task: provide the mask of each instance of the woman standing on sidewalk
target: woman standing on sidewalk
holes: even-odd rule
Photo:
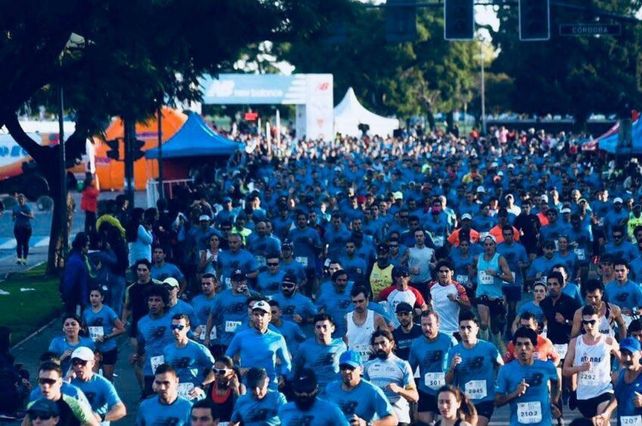
[[[99,192],[94,178],[89,172],[84,182],[81,198],[81,208],[85,213],[85,218],[84,231],[90,238],[92,247],[97,244],[96,221],[97,220],[96,215]]]
[[[31,220],[34,217],[30,207],[26,204],[26,200],[24,194],[18,194],[16,198],[18,203],[13,209],[12,214],[14,222],[14,235],[17,243],[16,247],[17,257],[16,264],[21,264],[26,265],[29,248],[29,242],[32,232]]]

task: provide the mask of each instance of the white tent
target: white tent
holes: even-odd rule
[[[373,135],[387,136],[392,134],[394,130],[399,128],[399,121],[394,118],[389,118],[383,117],[369,111],[360,104],[352,88],[349,88],[343,99],[334,109],[334,128],[335,132],[356,137],[361,136],[362,132],[358,128],[358,124],[365,124],[369,125],[369,129],[368,134]]]

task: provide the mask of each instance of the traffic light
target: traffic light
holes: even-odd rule
[[[145,145],[145,142],[141,140],[136,139],[134,142],[131,152],[132,152],[133,161],[135,161],[141,158],[146,154],[143,150],[143,146]]]
[[[447,40],[474,40],[474,0],[444,0],[444,38]]]
[[[519,0],[519,36],[521,41],[545,41],[550,39],[550,0]]]
[[[405,0],[387,0],[385,8],[385,34],[387,42],[397,43],[413,41],[417,38],[416,17],[416,6],[413,1]]]
[[[106,154],[108,158],[118,161],[120,160],[119,145],[119,140],[117,139],[113,139],[115,140],[110,140],[106,141],[106,142],[110,149],[108,150]]]

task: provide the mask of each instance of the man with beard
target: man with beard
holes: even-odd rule
[[[126,415],[126,408],[117,393],[112,383],[100,375],[94,373],[93,369],[95,362],[95,356],[93,351],[86,347],[78,347],[71,355],[71,360],[74,376],[71,384],[80,388],[87,397],[93,411],[97,417],[99,417],[101,422],[118,421]]]
[[[432,424],[438,411],[437,397],[439,389],[445,385],[445,373],[447,369],[447,355],[451,348],[457,344],[452,335],[440,331],[440,317],[435,311],[421,313],[421,330],[424,336],[416,338],[410,349],[409,363],[413,372],[419,368],[419,377],[424,379],[419,381],[419,401],[416,419],[426,425]]]
[[[626,337],[627,327],[619,307],[603,300],[604,292],[604,285],[599,280],[590,280],[582,284],[582,292],[586,302],[585,306],[591,306],[596,310],[598,317],[597,329],[599,333],[614,337],[616,328],[618,329],[619,338],[622,339]],[[582,315],[583,308],[579,308],[575,312],[573,319],[573,327],[570,335],[573,337],[579,336],[583,328]]]
[[[210,273],[202,274],[201,281],[201,294],[196,295],[190,302],[194,310],[194,313],[197,323],[192,325],[195,326],[194,333],[199,342],[204,342],[206,338],[207,321],[211,311],[211,307],[213,303],[219,287],[218,281],[215,275]],[[216,341],[216,329],[213,329],[213,331],[209,337],[209,342]]]
[[[375,426],[392,426],[397,424],[397,419],[394,414],[392,406],[381,389],[370,382],[362,378],[363,366],[361,356],[356,351],[346,351],[341,355],[339,363],[341,378],[330,383],[326,388],[325,398],[329,401],[337,404],[350,424],[355,425],[367,424]]]
[[[310,298],[298,292],[298,285],[295,277],[286,273],[281,284],[281,292],[274,295],[271,299],[278,302],[281,308],[283,318],[294,322],[300,325],[310,323],[312,319],[317,312],[317,310]]]
[[[417,403],[419,398],[414,379],[412,370],[408,362],[400,359],[393,352],[395,342],[391,332],[387,330],[377,330],[372,334],[371,342],[376,358],[364,363],[364,377],[382,390],[392,405],[395,415],[399,421],[398,425],[410,425],[410,408],[409,403]]]
[[[144,400],[140,405],[136,420],[136,426],[161,425],[186,426],[190,424],[191,403],[178,395],[178,386],[179,380],[174,369],[169,364],[161,364],[156,370],[154,377],[154,389],[157,396]]]
[[[399,326],[393,330],[393,336],[396,342],[395,353],[398,357],[404,360],[408,360],[412,343],[417,337],[421,336],[422,332],[421,326],[414,323],[413,307],[409,304],[401,301],[397,306],[395,310],[396,315]]]
[[[170,317],[166,312],[166,307],[169,302],[169,297],[166,289],[162,286],[152,286],[148,292],[148,299],[149,314],[140,319],[138,326],[138,334],[137,344],[131,358],[131,362],[139,365],[143,362],[144,387],[143,392],[143,396],[148,396],[153,393],[152,386],[156,369],[160,365],[164,363],[163,354],[163,349],[172,342],[172,336],[170,328],[171,321]]]
[[[264,301],[258,301],[252,306],[252,327],[239,332],[235,335],[226,351],[226,355],[232,358],[238,355],[240,360],[241,374],[253,367],[260,368],[265,368],[270,379],[270,387],[276,389],[278,383],[291,372],[291,359],[283,336],[274,331],[267,329],[270,323],[271,311],[269,304]]]
[[[266,371],[264,369],[252,368],[246,373],[246,379],[248,392],[238,398],[235,404],[230,423],[231,426],[238,426],[242,424],[248,426],[276,425],[280,424],[278,416],[277,416],[279,409],[287,403],[285,396],[281,393],[277,391],[268,389],[269,381]]]
[[[642,366],[640,365],[641,347],[640,343],[637,339],[629,337],[620,341],[620,351],[621,357],[620,361],[623,368],[618,375],[614,387],[614,392],[608,404],[593,420],[597,426],[608,426],[612,415],[617,407],[617,422],[618,426],[628,424],[633,425],[638,424],[642,424],[642,396],[639,389],[642,388]]]
[[[537,343],[537,333],[530,328],[520,327],[514,334],[512,341],[517,353],[517,359],[501,367],[497,381],[497,393],[494,399],[498,407],[510,402],[510,424],[514,425],[529,424],[536,424],[544,426],[551,426],[553,417],[558,419],[561,414],[555,405],[558,404],[561,393],[561,386],[555,366],[552,362],[537,359],[534,354]]]
[[[209,350],[204,346],[188,338],[188,334],[190,330],[190,321],[188,316],[184,314],[178,314],[171,317],[171,329],[174,339],[174,343],[164,348],[163,352],[164,362],[170,365],[174,368],[179,379],[178,394],[187,400],[204,399],[206,386],[214,380],[214,375],[212,371],[214,360]]]
[[[215,426],[219,424],[219,417],[217,413],[215,408],[211,402],[207,400],[196,401],[192,406],[190,416],[191,426]]]
[[[369,283],[372,290],[372,293],[377,299],[381,291],[387,287],[393,282],[392,275],[393,266],[389,260],[389,249],[387,244],[378,244],[376,252],[376,259],[369,277]]]
[[[278,415],[283,425],[327,426],[327,425],[340,426],[350,426],[344,415],[336,404],[317,398],[319,391],[315,372],[309,369],[302,369],[295,377],[292,383],[293,397],[293,401],[279,408]]]
[[[330,381],[334,380],[339,371],[339,356],[348,349],[345,344],[340,338],[333,339],[332,335],[335,329],[334,322],[330,316],[326,314],[317,314],[314,318],[314,329],[315,337],[308,339],[299,346],[294,361],[294,370],[298,371],[304,368],[314,369],[316,373],[320,392],[323,393],[325,387]]]

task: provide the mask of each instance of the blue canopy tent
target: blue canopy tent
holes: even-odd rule
[[[597,142],[599,149],[612,154],[638,154],[642,153],[642,124],[640,119],[638,119],[633,122],[631,130],[632,146],[627,148],[620,146],[619,139],[619,123],[616,123],[609,131],[597,138],[594,142]]]
[[[218,134],[208,127],[200,115],[191,112],[187,120],[174,136],[167,140],[162,146],[162,155],[163,159],[170,159],[192,157],[215,156],[227,156],[231,155],[240,149],[244,148],[243,144],[233,142]],[[147,159],[159,159],[159,149],[155,148],[144,152]]]

